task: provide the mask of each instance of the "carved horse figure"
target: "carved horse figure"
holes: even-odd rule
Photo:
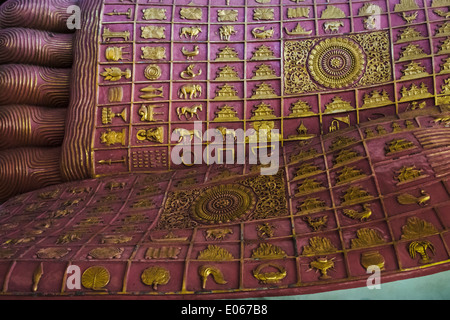
[[[337,33],[338,32],[340,27],[344,27],[344,22],[342,21],[330,21],[324,23],[324,28],[325,32]]]
[[[202,106],[200,103],[199,105],[195,105],[191,107],[178,107],[177,109],[177,113],[179,120],[181,120],[181,116],[185,116],[186,120],[192,119],[191,118],[195,115],[199,121],[200,119],[198,113],[198,111],[202,111]],[[188,119],[188,115],[189,113],[190,117]]]
[[[202,136],[200,131],[198,130],[189,130],[182,128],[178,128],[173,131],[172,135],[175,134],[179,136],[178,144],[179,142],[180,144],[183,140],[187,141],[188,138],[190,142],[191,141],[192,141],[194,137],[199,138],[197,139],[202,140]]]

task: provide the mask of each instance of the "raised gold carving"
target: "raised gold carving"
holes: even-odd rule
[[[126,143],[126,130],[124,129],[121,131],[112,131],[111,129],[107,129],[106,132],[103,132],[100,138],[102,144],[109,146],[117,144],[120,144],[124,146]]]
[[[275,227],[269,223],[262,223],[264,224],[257,225],[256,230],[257,230],[258,238],[261,239],[265,239],[274,237]]]
[[[325,190],[325,188],[322,183],[317,181],[314,179],[306,178],[302,183],[302,184],[298,186],[296,195],[294,196],[299,196],[323,190]]]
[[[334,33],[339,33],[341,27],[344,27],[345,25],[343,21],[327,21],[329,22],[325,22],[323,26],[325,32]]]
[[[218,87],[218,88],[216,91],[216,95],[214,99],[215,100],[232,100],[239,99],[239,97],[237,95],[237,90],[235,90],[234,86],[232,86],[228,84],[224,84],[224,85]]]
[[[390,100],[388,93],[384,90],[380,93],[381,92],[377,90],[373,90],[370,94],[366,93],[363,98],[363,103],[362,108],[371,108],[383,106],[391,104],[394,102]]]
[[[431,195],[424,190],[419,191],[422,195],[418,197],[415,196],[407,193],[404,193],[397,196],[397,200],[400,204],[405,205],[413,204],[417,204],[421,206],[426,206],[431,199]]]
[[[410,182],[411,181],[427,177],[427,175],[422,174],[423,170],[419,169],[418,170],[415,166],[409,167],[403,166],[397,173],[395,179],[399,181],[398,185]]]
[[[274,20],[274,14],[275,16],[274,9],[272,8],[257,8],[253,10],[253,19],[257,21],[262,20]]]
[[[336,184],[337,185],[338,185],[354,181],[366,177],[366,175],[359,169],[352,167],[345,166],[341,171],[337,173]]]
[[[141,59],[152,60],[162,60],[167,58],[166,53],[166,48],[164,47],[142,47],[141,50],[142,52]]]
[[[201,69],[196,73],[192,70],[194,69],[196,65],[194,64],[190,64],[185,70],[180,73],[180,77],[184,79],[189,80],[201,75],[202,74],[202,70]]]
[[[102,36],[104,42],[108,42],[113,38],[121,38],[125,41],[129,41],[130,39],[130,32],[128,31],[118,32],[114,32],[109,29],[110,28],[105,28],[103,33]]]
[[[341,205],[349,205],[365,201],[370,200],[374,197],[365,190],[359,186],[350,186],[345,192],[345,194],[341,197],[342,201]]]
[[[167,20],[167,15],[166,17],[167,10],[162,8],[163,9],[157,8],[148,8],[142,10],[143,14],[143,20],[158,20],[160,21]]]
[[[384,270],[385,268],[385,260],[383,256],[377,251],[370,251],[366,252],[361,253],[361,263],[363,267],[367,269],[371,266],[377,266],[381,269],[379,270]]]
[[[389,34],[383,31],[364,33],[322,39],[307,39],[299,41],[285,41],[284,48],[284,60],[285,90],[286,94],[297,94],[322,90],[371,85],[390,81],[392,77],[392,65],[390,57],[390,49]]]
[[[415,44],[411,43],[405,47],[402,48],[398,62],[406,61],[426,57],[427,55],[420,46],[419,44]]]
[[[346,15],[344,11],[337,7],[332,5],[327,5],[327,8],[322,12],[321,17],[323,19],[335,19],[346,18]]]
[[[108,89],[108,101],[111,103],[118,102],[122,102],[123,98],[124,90],[123,92],[123,87],[119,86],[121,87],[112,87]]]
[[[327,226],[328,220],[328,216],[326,215],[318,217],[314,218],[313,218],[309,216],[303,218],[303,219],[314,232],[319,231]]]
[[[211,229],[207,230],[206,231],[205,239],[208,240],[210,239],[215,240],[224,240],[229,234],[233,234],[233,233],[232,229],[228,228],[219,228],[215,229]]]
[[[177,114],[180,121],[181,119],[181,117],[184,116],[186,120],[189,120],[196,116],[197,120],[200,120],[198,113],[200,111],[202,111],[202,107],[204,107],[200,104],[189,107],[178,107],[176,111],[177,111]]]
[[[232,35],[236,35],[237,33],[233,25],[225,25],[227,26],[222,26],[219,28],[219,32],[220,38],[222,41],[230,41]]]
[[[251,258],[256,259],[274,259],[272,260],[286,258],[287,256],[286,252],[283,250],[278,246],[268,243],[262,243],[257,247],[259,248],[254,249],[252,252]]]
[[[111,247],[101,247],[93,249],[88,253],[88,258],[99,259],[119,259],[121,256],[124,250],[123,248]]]
[[[216,76],[215,80],[228,81],[233,81],[240,80],[238,73],[235,68],[227,65],[223,67],[218,68],[217,77]]]
[[[181,247],[169,247],[163,246],[156,248],[152,247],[148,248],[145,254],[145,259],[177,259],[181,251]]]
[[[314,30],[307,30],[302,27],[300,22],[298,22],[296,27],[291,30],[288,30],[286,27],[285,30],[286,34],[291,35],[311,35],[313,31]]]
[[[105,68],[105,71],[101,73],[101,76],[103,76],[105,81],[109,81],[113,82],[121,80],[123,76],[127,79],[131,79],[131,70],[127,69],[124,71],[117,67],[112,67],[110,68]]]
[[[323,201],[318,198],[314,198],[308,197],[310,198],[305,199],[301,204],[297,206],[297,210],[298,208],[300,212],[296,213],[302,215],[306,214],[323,211],[327,209],[327,208],[324,201]]]
[[[148,286],[152,286],[155,291],[158,290],[158,285],[165,285],[169,282],[171,277],[170,272],[166,269],[162,267],[156,266],[145,269],[142,273],[141,276],[142,283],[143,283]]]
[[[272,49],[269,47],[265,45],[260,45],[262,46],[257,47],[255,51],[253,53],[251,61],[252,60],[266,60],[275,59],[274,53]]]
[[[396,43],[403,43],[408,42],[425,39],[420,32],[415,29],[414,26],[407,26],[398,36],[398,38]]]
[[[252,120],[268,120],[276,118],[274,114],[272,113],[274,112],[272,108],[268,105],[263,102],[261,104],[254,106],[257,108],[256,109],[251,111],[253,115],[251,119]]]
[[[38,286],[42,277],[44,273],[43,263],[41,262],[35,270],[33,274],[33,280],[32,291],[35,292],[38,290]]]
[[[411,142],[405,139],[394,139],[386,143],[386,155],[390,155],[393,154],[407,150],[414,149],[416,146]]]
[[[180,16],[182,19],[189,20],[202,20],[203,13],[201,8],[187,7],[180,9]]]
[[[264,83],[258,84],[256,86],[253,90],[253,94],[251,98],[256,99],[261,99],[274,98],[278,97],[271,85],[272,84],[268,83],[262,82]]]
[[[272,26],[271,28],[267,30],[265,29],[266,27],[264,26],[262,27],[257,27],[253,28],[251,32],[254,38],[257,39],[268,39],[273,38],[275,31],[275,30]]]
[[[316,271],[321,271],[321,276],[318,278],[321,280],[326,280],[331,278],[328,274],[328,270],[333,270],[335,265],[334,264],[334,258],[330,259],[329,259],[325,257],[320,257],[310,263],[310,267],[317,270]]]
[[[417,217],[411,217],[407,219],[407,223],[402,228],[402,234],[401,239],[405,239],[410,240],[417,239],[432,235],[439,233],[438,232],[437,228],[431,223],[421,219]]]
[[[106,235],[102,237],[101,242],[103,244],[120,244],[129,242],[132,240],[132,236],[116,235]]]
[[[108,47],[105,52],[105,56],[108,61],[112,61],[116,62],[120,60],[124,60],[123,55],[125,54],[129,54],[129,52],[123,52],[123,49],[127,47]]]
[[[192,51],[189,51],[184,47],[183,46],[181,50],[183,55],[189,60],[193,60],[192,59],[200,54],[200,51],[199,46],[195,45]]]
[[[428,250],[430,250],[432,254],[435,254],[435,248],[433,244],[429,241],[427,240],[424,240],[420,241],[414,241],[408,246],[408,250],[409,254],[412,259],[415,259],[417,252],[421,257],[418,263],[422,264],[426,264],[430,263],[434,260],[428,256]]]
[[[100,266],[94,266],[85,270],[81,278],[81,282],[84,287],[88,289],[92,289],[94,291],[108,291],[103,288],[108,285],[110,281],[110,274],[108,270],[104,267]]]
[[[288,136],[288,139],[297,140],[309,140],[315,137],[317,135],[312,134],[308,134],[308,128],[304,125],[303,120],[297,129],[297,134]]]
[[[116,9],[115,8],[112,12],[106,13],[106,15],[111,16],[125,16],[128,18],[126,19],[131,19],[132,15],[132,9],[130,8],[125,12],[120,12]]]
[[[331,240],[325,237],[321,237],[317,236],[309,239],[309,246],[304,246],[303,249],[303,254],[306,255],[317,255],[333,253],[337,251],[337,248],[332,244]]]
[[[360,220],[362,223],[362,221],[366,221],[369,219],[373,212],[370,208],[371,205],[367,203],[362,205],[362,211],[358,211],[351,209],[344,209],[343,211],[344,215],[345,215],[353,219]]]
[[[180,38],[190,38],[191,40],[196,39],[198,39],[199,36],[202,31],[201,27],[197,26],[193,26],[195,27],[185,27],[181,28],[180,33]]]
[[[399,4],[396,4],[394,8],[394,11],[398,12],[399,11],[409,11],[417,9],[419,9],[419,7],[416,2],[415,0],[400,0]]]
[[[218,10],[217,13],[218,21],[221,22],[234,22],[238,20],[238,10],[234,9],[221,9],[223,10]]]
[[[441,46],[440,44],[439,48],[438,54],[446,54],[450,53],[450,37],[449,37],[443,41],[441,41]]]
[[[383,236],[378,230],[367,228],[363,228],[356,231],[356,238],[352,239],[351,242],[351,247],[352,249],[357,248],[361,248],[375,245],[384,244],[386,241]]]
[[[324,113],[333,113],[350,111],[354,110],[354,108],[349,101],[344,101],[341,97],[337,96],[333,98],[332,102],[329,103],[325,105],[325,109]]]
[[[425,71],[425,67],[421,66],[421,64],[422,63],[413,61],[405,67],[402,71],[403,75],[401,79],[402,80],[408,80],[418,78],[425,77],[429,75],[428,72]]]
[[[439,28],[436,32],[435,36],[450,36],[450,22],[444,22]]]
[[[41,259],[60,259],[65,256],[70,252],[70,249],[57,247],[53,247],[49,248],[45,248],[41,249],[37,252],[36,251],[36,256]]]
[[[217,54],[217,59],[216,57],[215,61],[234,61],[239,60],[238,53],[237,53],[235,48],[227,46],[226,47],[220,48],[218,53]]]
[[[262,264],[258,266],[254,271],[253,269],[253,276],[262,284],[276,284],[278,283],[287,276],[287,272],[285,268],[282,266],[277,264],[271,263],[265,263],[267,264]],[[278,271],[274,272],[268,272],[262,273],[262,270],[268,268],[274,268]]]
[[[155,119],[155,116],[158,115],[162,115],[165,113],[159,112],[159,113],[154,111],[155,108],[160,108],[163,106],[155,105],[142,105],[138,112],[138,113],[141,117],[141,121],[144,122],[150,122],[163,121]]]
[[[407,24],[411,24],[414,23],[418,16],[418,11],[415,11],[415,12],[408,14],[405,12],[404,11],[401,15],[402,17],[406,22]]]
[[[149,80],[157,80],[161,77],[162,73],[162,72],[161,68],[157,65],[148,65],[144,71],[144,76]]]
[[[403,86],[400,93],[401,93],[402,97],[399,101],[409,101],[413,100],[422,99],[433,97],[433,96],[428,90],[428,88],[425,83],[422,82],[420,86],[420,87],[413,83],[409,88],[409,90],[407,87]]]
[[[155,26],[143,26],[145,27],[141,27],[141,38],[146,39],[164,39],[166,38],[165,31],[166,28],[165,27]]]
[[[159,97],[163,97],[164,91],[163,93],[164,89],[162,86],[158,88],[154,87],[151,84],[150,86],[143,88],[138,91],[143,92],[145,93],[139,96],[142,99],[150,100]]]
[[[311,107],[309,103],[302,100],[298,100],[298,101],[292,104],[291,105],[291,109],[290,107],[291,113],[288,115],[291,117],[304,117],[314,115],[315,113],[311,111]]]
[[[234,258],[232,254],[225,249],[221,247],[214,245],[208,245],[208,247],[199,253],[197,259],[199,260],[203,260],[222,261],[233,260]]]
[[[307,7],[301,7],[297,8],[288,8],[287,11],[287,17],[290,19],[300,18],[304,17],[305,18],[309,18],[310,14],[311,8]]]
[[[199,98],[202,94],[202,88],[200,85],[196,84],[185,84],[187,85],[183,85],[179,90],[179,95],[180,99],[190,99]]]
[[[241,120],[237,117],[237,113],[232,106],[225,105],[221,107],[219,107],[219,111],[215,111],[216,116],[213,121],[220,122],[237,121]]]
[[[221,285],[227,284],[227,281],[225,281],[224,276],[220,269],[214,266],[208,265],[203,265],[199,267],[198,271],[200,278],[201,276],[202,284],[202,289],[206,289],[206,283],[209,276],[210,275],[212,275],[214,282]]]
[[[104,108],[102,108],[102,124],[107,125],[107,124],[111,124],[113,119],[117,117],[121,118],[125,123],[127,120],[127,109],[123,109],[122,112],[118,113],[114,113],[112,110],[112,108],[106,107]]]

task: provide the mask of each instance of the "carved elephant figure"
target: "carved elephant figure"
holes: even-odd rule
[[[201,96],[202,92],[202,88],[200,85],[192,84],[188,84],[182,86],[179,91],[179,96],[180,98],[189,99],[197,98]]]

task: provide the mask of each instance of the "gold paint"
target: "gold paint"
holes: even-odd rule
[[[353,249],[357,248],[361,248],[370,246],[383,244],[387,241],[383,238],[383,236],[378,230],[367,228],[363,228],[356,231],[356,238],[352,239],[351,240],[351,248]]]
[[[142,11],[144,15],[143,16],[143,20],[158,20],[160,21],[167,20],[167,16],[166,15],[167,11],[166,9],[154,8],[150,8],[146,9],[143,9]]]
[[[328,220],[328,216],[326,215],[318,217],[314,218],[313,218],[309,216],[303,218],[303,219],[314,232],[319,231],[324,228],[326,228]]]
[[[307,30],[302,27],[300,22],[298,22],[296,27],[291,30],[288,30],[286,26],[285,29],[286,34],[291,35],[311,35],[313,31],[314,30]]]
[[[294,135],[290,135],[289,134],[288,139],[297,140],[309,140],[315,137],[317,135],[312,134],[308,134],[308,128],[304,125],[303,120],[300,125],[297,129],[298,134]]]
[[[317,270],[321,272],[321,276],[318,278],[321,280],[326,280],[332,278],[327,274],[328,270],[333,270],[335,265],[334,264],[334,258],[330,259],[329,259],[325,257],[322,257],[315,260],[310,263],[310,267]]]
[[[200,54],[199,46],[195,45],[193,50],[191,51],[186,50],[184,46],[182,49],[181,48],[182,53],[188,60],[192,60],[192,59]]]
[[[210,275],[212,275],[215,282],[216,283],[222,285],[227,284],[227,281],[225,281],[224,276],[220,269],[214,266],[208,265],[203,265],[199,267],[198,271],[200,278],[201,276],[202,284],[202,289],[206,289],[206,283],[209,276]]]
[[[120,60],[124,60],[123,55],[125,54],[129,54],[129,52],[123,52],[123,49],[127,47],[108,47],[105,52],[105,56],[108,61],[112,61],[116,62]]]
[[[265,45],[260,45],[262,46],[257,47],[255,51],[253,53],[251,60],[266,60],[275,59],[274,53],[272,49],[269,47]]]
[[[152,247],[148,248],[145,254],[145,259],[178,259],[178,255],[182,252],[180,247],[169,247],[163,246],[156,248]]]
[[[141,59],[150,60],[159,60],[166,59],[166,48],[164,47],[142,47],[141,50],[142,52]]]
[[[227,65],[223,67],[221,67],[219,68],[215,80],[230,81],[236,81],[240,80],[238,73],[235,68]]]
[[[234,22],[238,20],[238,10],[232,9],[223,9],[217,11],[218,21],[221,22]]]
[[[393,104],[393,101],[390,100],[388,93],[384,90],[380,93],[381,92],[377,90],[373,90],[370,94],[366,93],[365,94],[363,98],[363,103],[362,108],[372,108]]]
[[[90,250],[88,254],[88,258],[99,259],[117,259],[121,258],[121,256],[124,250],[123,248],[111,247],[101,247]]]
[[[225,25],[227,26],[222,26],[219,28],[219,32],[220,38],[222,41],[230,41],[232,35],[236,35],[237,33],[233,25]]]
[[[201,27],[197,26],[193,26],[195,27],[185,27],[181,28],[180,33],[180,38],[189,38],[192,39],[190,40],[197,39],[202,31]]]
[[[411,217],[407,219],[407,223],[402,228],[402,233],[401,240],[405,239],[410,240],[417,239],[432,235],[439,233],[438,232],[437,228],[431,223],[417,217]]]
[[[200,85],[196,84],[185,84],[187,85],[183,85],[179,90],[179,98],[182,99],[190,99],[199,98],[202,94],[202,88]]]
[[[237,117],[237,113],[232,106],[225,105],[221,107],[219,107],[219,111],[215,111],[216,116],[214,119],[215,122],[224,122],[233,121],[237,121],[241,120]]]
[[[124,129],[121,131],[112,131],[111,129],[107,129],[107,131],[102,133],[101,138],[101,143],[106,145],[109,146],[116,144],[120,144],[125,147],[126,141],[126,130]]]
[[[162,86],[158,88],[156,88],[151,85],[150,86],[140,89],[141,92],[145,92],[144,94],[140,95],[140,98],[144,99],[149,100],[159,97],[163,97],[164,92],[163,94],[164,89]]]
[[[275,31],[275,30],[272,26],[271,28],[267,30],[265,29],[266,27],[264,26],[262,27],[257,27],[253,28],[251,32],[254,38],[257,39],[268,39],[273,38]]]
[[[40,249],[37,253],[36,251],[36,256],[41,259],[60,259],[65,256],[70,252],[70,249],[63,248],[57,247],[52,247],[50,248],[46,248]]]
[[[408,14],[405,12],[403,12],[401,16],[405,20],[407,24],[411,24],[414,23],[418,16],[418,11],[414,11],[416,12]]]
[[[161,77],[162,73],[162,72],[161,68],[157,65],[148,65],[144,71],[144,76],[149,80],[157,80]]]
[[[126,108],[121,111],[123,112],[118,113],[114,113],[110,107],[104,107],[106,108],[102,108],[102,124],[106,125],[108,124],[112,124],[112,120],[117,117],[122,118],[122,119],[125,123],[127,120],[127,110]]]
[[[295,174],[294,181],[297,180],[305,178],[309,176],[314,175],[318,173],[322,172],[319,167],[316,166],[309,163],[303,163],[298,169]]]
[[[327,8],[322,12],[321,17],[323,19],[334,19],[347,18],[347,17],[344,11],[343,11],[337,7],[332,5],[327,5]]]
[[[115,9],[111,12],[110,13],[106,13],[106,15],[111,16],[122,16],[122,15],[127,17],[127,19],[131,19],[132,15],[132,9],[130,8],[125,12],[120,12],[116,9]]]
[[[312,193],[326,189],[321,182],[319,182],[314,179],[307,178],[302,182],[301,186],[299,183],[295,196],[299,196]]]
[[[439,28],[436,32],[435,36],[450,36],[450,22],[444,22]],[[437,11],[436,9],[435,12]]]
[[[433,96],[430,92],[429,94],[428,88],[425,83],[422,82],[420,86],[420,87],[413,83],[409,88],[409,90],[407,87],[403,86],[401,90],[401,93],[402,97],[399,101],[408,101],[422,99],[433,97]]]
[[[341,205],[349,205],[365,201],[370,200],[374,197],[365,190],[359,186],[350,186],[345,192],[345,194],[341,197],[342,201]]]
[[[431,199],[431,196],[424,189],[419,192],[423,195],[418,197],[417,197],[407,193],[399,194],[401,195],[397,196],[397,200],[400,204],[405,205],[413,204],[417,204],[421,206],[426,206]]]
[[[337,185],[338,185],[358,180],[362,178],[367,177],[366,176],[361,170],[354,167],[351,167],[345,166],[341,171],[337,173],[336,184]]]
[[[202,20],[202,15],[203,13],[201,8],[196,8],[190,7],[188,8],[181,8],[180,13],[180,15],[181,19],[190,20]]]
[[[225,84],[223,85],[218,87],[218,88],[216,91],[216,95],[214,99],[215,100],[235,100],[240,98],[237,95],[237,90],[235,90],[234,86],[228,85],[229,84]]]
[[[101,73],[101,76],[103,76],[105,81],[109,81],[114,82],[121,80],[123,76],[127,79],[131,79],[131,70],[127,69],[124,71],[117,67],[112,67],[110,68],[105,68],[105,71]]]
[[[416,2],[415,0],[400,0],[400,3],[395,5],[394,10],[395,12],[402,11],[408,11],[412,10],[419,9],[419,7]]]
[[[274,235],[274,231],[275,227],[269,223],[264,223],[260,225],[257,225],[256,230],[257,230],[258,238],[261,239],[272,238]]]
[[[385,260],[383,256],[377,251],[370,251],[366,252],[361,253],[361,263],[363,267],[367,269],[371,266],[377,266],[381,269],[379,270],[384,270],[385,268]]]
[[[297,207],[299,210],[298,214],[302,215],[317,212],[324,211],[328,209],[325,204],[326,203],[318,198],[314,198],[308,197],[310,198],[307,198],[299,205]]]
[[[155,116],[158,115],[162,115],[165,113],[161,112],[155,112],[154,109],[159,108],[163,107],[162,106],[156,105],[142,105],[138,112],[138,113],[141,117],[141,121],[144,122],[152,122],[163,121],[155,119]]]
[[[301,17],[308,18],[309,18],[311,10],[311,8],[307,7],[300,7],[296,8],[288,8],[287,11],[287,17],[290,19],[303,18]]]
[[[344,27],[345,25],[343,21],[327,21],[329,22],[325,22],[323,26],[325,32],[332,33],[339,33],[341,27]]]
[[[206,232],[205,239],[207,240],[211,239],[216,241],[219,240],[224,240],[229,234],[233,234],[233,233],[232,229],[228,228],[218,228],[216,229],[212,229],[206,230]]]
[[[236,52],[235,48],[231,48],[233,47],[225,46],[227,47],[219,48],[219,52],[217,54],[217,58],[214,60],[217,61],[239,61],[238,53]]]
[[[276,98],[278,97],[271,85],[272,84],[264,82],[260,84],[257,84],[253,91],[252,99],[265,99]]]
[[[157,127],[155,128],[145,129],[137,131],[137,137],[138,141],[144,141],[146,140],[152,142],[161,143],[161,145],[164,141],[164,127]]]
[[[104,42],[108,42],[113,38],[121,38],[125,41],[129,41],[130,39],[130,32],[128,31],[118,32],[114,32],[109,29],[110,28],[105,28],[102,37]]]
[[[37,292],[39,283],[44,273],[43,265],[42,261],[35,270],[33,274],[33,281],[32,290],[33,292]]]
[[[234,258],[232,254],[225,249],[215,245],[208,245],[208,247],[202,251],[199,252],[197,259],[199,260],[203,260],[222,261],[233,260]]]
[[[141,38],[146,39],[164,39],[166,38],[165,31],[165,27],[153,26],[144,26],[146,27],[141,27]]]
[[[406,61],[420,58],[427,57],[427,55],[420,46],[419,44],[413,44],[411,43],[405,47],[402,48],[398,62]]]
[[[433,259],[429,257],[427,251],[430,250],[432,254],[435,254],[435,248],[433,244],[429,241],[428,240],[424,240],[420,241],[414,241],[409,244],[408,249],[409,254],[412,259],[415,259],[416,255],[417,252],[421,257],[419,261],[420,264],[427,264],[433,261]]]
[[[373,212],[370,208],[371,205],[367,203],[362,205],[362,211],[358,211],[351,209],[344,209],[343,211],[344,215],[356,220],[365,221],[369,220],[369,219]]]
[[[100,266],[94,266],[85,270],[81,278],[81,282],[84,287],[88,289],[92,289],[94,291],[108,291],[104,288],[110,283],[110,274],[108,270],[104,267]]]
[[[332,244],[331,240],[325,237],[321,237],[317,236],[318,237],[313,237],[309,239],[309,246],[304,246],[303,249],[303,254],[306,255],[316,255],[332,253],[336,252],[338,249]]]
[[[202,70],[201,69],[196,73],[192,70],[194,69],[196,65],[194,64],[190,64],[185,70],[180,73],[180,77],[184,79],[189,80],[201,75],[202,74]]]
[[[273,260],[286,258],[287,256],[286,252],[283,250],[278,246],[268,243],[261,243],[258,248],[254,249],[252,252],[251,258],[256,259],[273,259]]]
[[[271,21],[269,20],[274,20],[274,9],[272,8],[257,8],[253,10],[253,19],[257,21],[262,20]]]
[[[256,109],[252,111],[253,117],[252,115],[251,120],[268,120],[276,118],[276,116],[272,113],[274,112],[272,108],[268,105],[263,102],[258,105],[255,105]]]
[[[329,103],[325,105],[325,109],[324,114],[331,113],[335,113],[342,112],[353,111],[354,109],[350,102],[344,100],[338,96],[337,96],[333,98],[332,102]]]
[[[188,120],[192,119],[194,115],[196,116],[197,120],[200,120],[198,113],[200,111],[202,111],[202,104],[198,104],[200,105],[195,105],[191,107],[178,107],[176,111],[179,119],[180,121],[182,116],[185,116],[186,120]],[[188,116],[189,114],[189,118]]]
[[[104,235],[106,236],[102,236],[102,238],[100,242],[103,244],[120,244],[129,242],[132,240],[132,236],[116,235]]]
[[[166,269],[162,267],[154,266],[156,267],[151,267],[144,270],[141,275],[141,279],[144,284],[150,286],[152,286],[155,291],[158,289],[158,285],[167,285],[171,278],[170,272]]]
[[[414,26],[407,26],[398,36],[398,38],[396,43],[402,43],[425,39],[420,32],[415,29]]]
[[[386,143],[386,155],[394,154],[400,152],[407,150],[414,149],[416,146],[411,142],[405,139],[394,139]]]
[[[397,173],[395,179],[399,181],[398,185],[406,183],[415,180],[427,177],[428,176],[422,174],[423,170],[419,169],[418,170],[415,166],[409,167],[403,166]]]
[[[262,284],[276,284],[286,277],[287,273],[285,268],[282,266],[277,264],[271,263],[265,263],[267,264],[262,264],[258,266],[254,271],[253,269],[253,276]],[[278,270],[278,272],[268,272],[262,273],[262,270],[269,267],[274,268]]]

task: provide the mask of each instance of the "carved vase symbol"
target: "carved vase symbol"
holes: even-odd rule
[[[377,266],[381,269],[379,270],[384,270],[385,263],[385,259],[384,258],[378,251],[368,251],[370,252],[365,252],[361,254],[361,263],[363,267],[367,269],[371,266]]]

